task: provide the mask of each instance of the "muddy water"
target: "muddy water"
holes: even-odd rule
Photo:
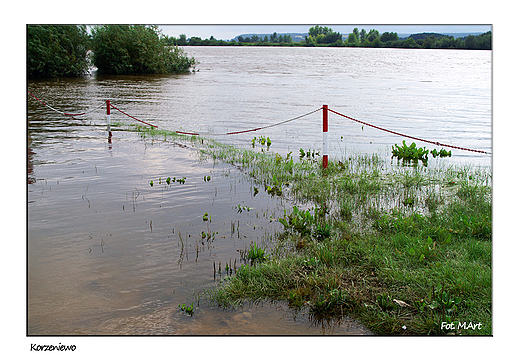
[[[199,296],[226,276],[225,264],[233,270],[244,263],[240,253],[254,241],[269,250],[280,227],[276,220],[291,203],[268,195],[262,188],[256,195],[251,180],[236,167],[203,161],[189,145],[146,139],[116,127],[109,138],[103,104],[106,99],[130,114],[165,129],[220,133],[246,129],[282,121],[316,109],[323,104],[352,117],[412,135],[470,148],[491,151],[490,52],[432,51],[409,51],[393,49],[347,49],[187,48],[200,62],[198,73],[188,75],[117,77],[92,76],[84,79],[29,82],[29,90],[56,109],[66,112],[96,111],[74,119],[55,112],[28,96],[28,331],[30,335],[188,334],[370,334],[365,328],[347,317],[339,324],[314,324],[305,312],[295,314],[283,304],[246,305],[236,311],[213,308]],[[216,139],[239,146],[248,146],[255,135],[271,136],[273,152],[297,154],[300,148],[321,150],[321,114],[317,113],[300,121],[254,133]],[[329,122],[331,156],[374,152],[402,140],[331,115]],[[490,165],[491,156],[454,151],[453,162],[469,162],[476,165]],[[112,110],[112,121],[134,123],[130,118]],[[178,305],[194,303],[193,318],[181,311]],[[166,177],[186,178],[185,183],[165,184]],[[201,236],[201,232],[215,234],[211,242]],[[204,213],[211,215],[211,224],[203,221]],[[240,212],[238,205],[251,208]]]

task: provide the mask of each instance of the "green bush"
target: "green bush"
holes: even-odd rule
[[[195,59],[187,56],[182,49],[168,45],[166,39],[155,26],[129,25],[104,25],[94,27],[92,41],[94,54],[93,59],[94,64],[101,73],[116,74],[160,74],[189,72],[196,64]]]
[[[75,77],[80,76],[88,72],[89,66],[89,61],[87,55],[90,43],[89,37],[86,30],[86,26],[62,25],[28,25],[27,30],[27,70],[29,78],[54,77]]]

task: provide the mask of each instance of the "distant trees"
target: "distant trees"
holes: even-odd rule
[[[352,45],[357,44],[358,40],[358,39],[354,33],[350,33],[348,36],[347,41],[348,44]]]
[[[87,54],[90,47],[90,40],[85,26],[63,25],[58,26],[48,25],[27,25],[27,74],[29,78],[48,77],[75,77],[83,75],[88,72],[90,64]]]
[[[306,44],[312,46],[319,44],[335,44],[338,46],[344,45],[342,39],[342,34],[338,32],[334,32],[331,28],[326,27],[322,27],[317,25],[317,26],[309,28],[308,36],[306,39]]]
[[[253,35],[250,37],[237,36],[237,40],[240,45],[245,45],[249,44],[254,45],[259,45],[282,44],[292,44],[293,42],[292,38],[290,34],[285,34],[281,35],[275,32],[269,35],[265,35],[264,39],[257,35]]]
[[[405,39],[400,38],[396,32],[385,32],[381,34],[376,28],[368,30],[356,28],[343,40],[343,35],[328,27],[316,25],[310,28],[307,35],[300,41],[295,41],[290,34],[279,34],[275,32],[269,35],[260,36],[256,35],[240,35],[234,40],[229,41],[217,40],[213,37],[203,40],[197,37],[187,40],[184,34],[179,39],[169,38],[168,41],[176,45],[191,45],[198,46],[210,45],[214,46],[229,45],[238,45],[269,46],[273,45],[296,46],[332,46],[337,47],[341,46],[356,47],[413,48],[438,49],[491,49],[492,34],[490,32],[476,36],[469,36],[465,38],[457,38],[435,33],[428,33],[414,34]]]
[[[372,29],[367,33],[365,29],[360,31],[356,28],[347,37],[346,45],[351,47],[355,46],[362,47],[381,47],[404,48],[444,49],[473,49],[490,50],[492,47],[492,31],[476,36],[469,35],[465,38],[453,38],[455,37],[434,33],[430,33],[414,34],[405,39],[400,39],[396,33],[392,32],[386,32],[380,35],[377,30]]]
[[[384,32],[380,37],[380,41],[383,42],[394,41],[398,41],[399,39],[398,35],[394,32]]]
[[[177,38],[160,35],[161,41],[170,47],[179,46],[269,46],[275,45],[292,46],[331,46],[366,47],[444,49],[491,49],[492,43],[492,36],[491,32],[475,36],[470,35],[465,38],[457,38],[435,33],[414,34],[407,38],[400,38],[396,32],[385,32],[381,34],[376,28],[368,30],[356,28],[343,40],[343,35],[328,27],[316,25],[310,28],[307,35],[300,41],[294,40],[290,34],[280,34],[274,31],[272,34],[260,36],[256,34],[239,36],[235,39],[230,41],[218,40],[212,35],[208,40],[195,36],[188,39],[184,33]]]

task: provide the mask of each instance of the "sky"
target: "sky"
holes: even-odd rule
[[[348,34],[356,27],[367,30],[374,29],[378,30],[381,34],[385,32],[395,32],[399,34],[407,34],[427,32],[448,33],[483,32],[491,31],[491,25],[429,25],[425,24],[411,25],[374,25],[368,24],[354,25],[315,24],[293,25],[274,25],[271,24],[267,25],[158,25],[162,30],[163,34],[174,37],[179,37],[180,34],[185,34],[188,38],[195,36],[207,39],[213,36],[217,39],[228,40],[242,34],[254,33],[258,34],[287,33],[307,33],[310,27],[317,25],[330,27],[335,31],[344,34]]]

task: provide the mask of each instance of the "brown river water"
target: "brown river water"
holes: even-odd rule
[[[283,121],[319,108],[324,104],[346,115],[396,131],[444,143],[491,152],[491,52],[481,51],[412,50],[396,49],[218,48],[186,48],[200,63],[195,74],[160,76],[90,76],[82,79],[29,81],[27,90],[57,110],[70,113],[95,109],[91,113],[73,118],[64,115],[27,96],[28,173],[27,302],[28,335],[367,335],[371,332],[350,317],[326,324],[313,322],[304,310],[296,314],[283,303],[264,303],[228,310],[214,307],[201,295],[226,277],[225,264],[232,265],[231,271],[245,263],[240,254],[254,241],[269,250],[282,226],[275,220],[294,205],[288,200],[270,196],[262,189],[256,194],[252,181],[238,167],[202,160],[190,145],[143,138],[116,126],[108,136],[104,103],[108,99],[120,109],[137,118],[169,130],[217,133],[243,130]],[[215,136],[216,140],[242,147],[249,146],[253,136],[270,136],[273,152],[298,154],[299,148],[321,150],[321,112],[265,131],[231,136]],[[330,114],[330,155],[334,157],[357,153],[385,152],[403,139]],[[492,156],[455,150],[450,161],[488,167]],[[112,122],[136,123],[132,119],[112,109]],[[180,310],[179,304],[195,305],[192,318]],[[216,232],[212,242],[202,239],[200,232]],[[164,183],[167,177],[186,178],[184,183]],[[214,265],[222,265],[221,275],[214,274]],[[203,222],[203,214],[211,215],[211,223]]]

